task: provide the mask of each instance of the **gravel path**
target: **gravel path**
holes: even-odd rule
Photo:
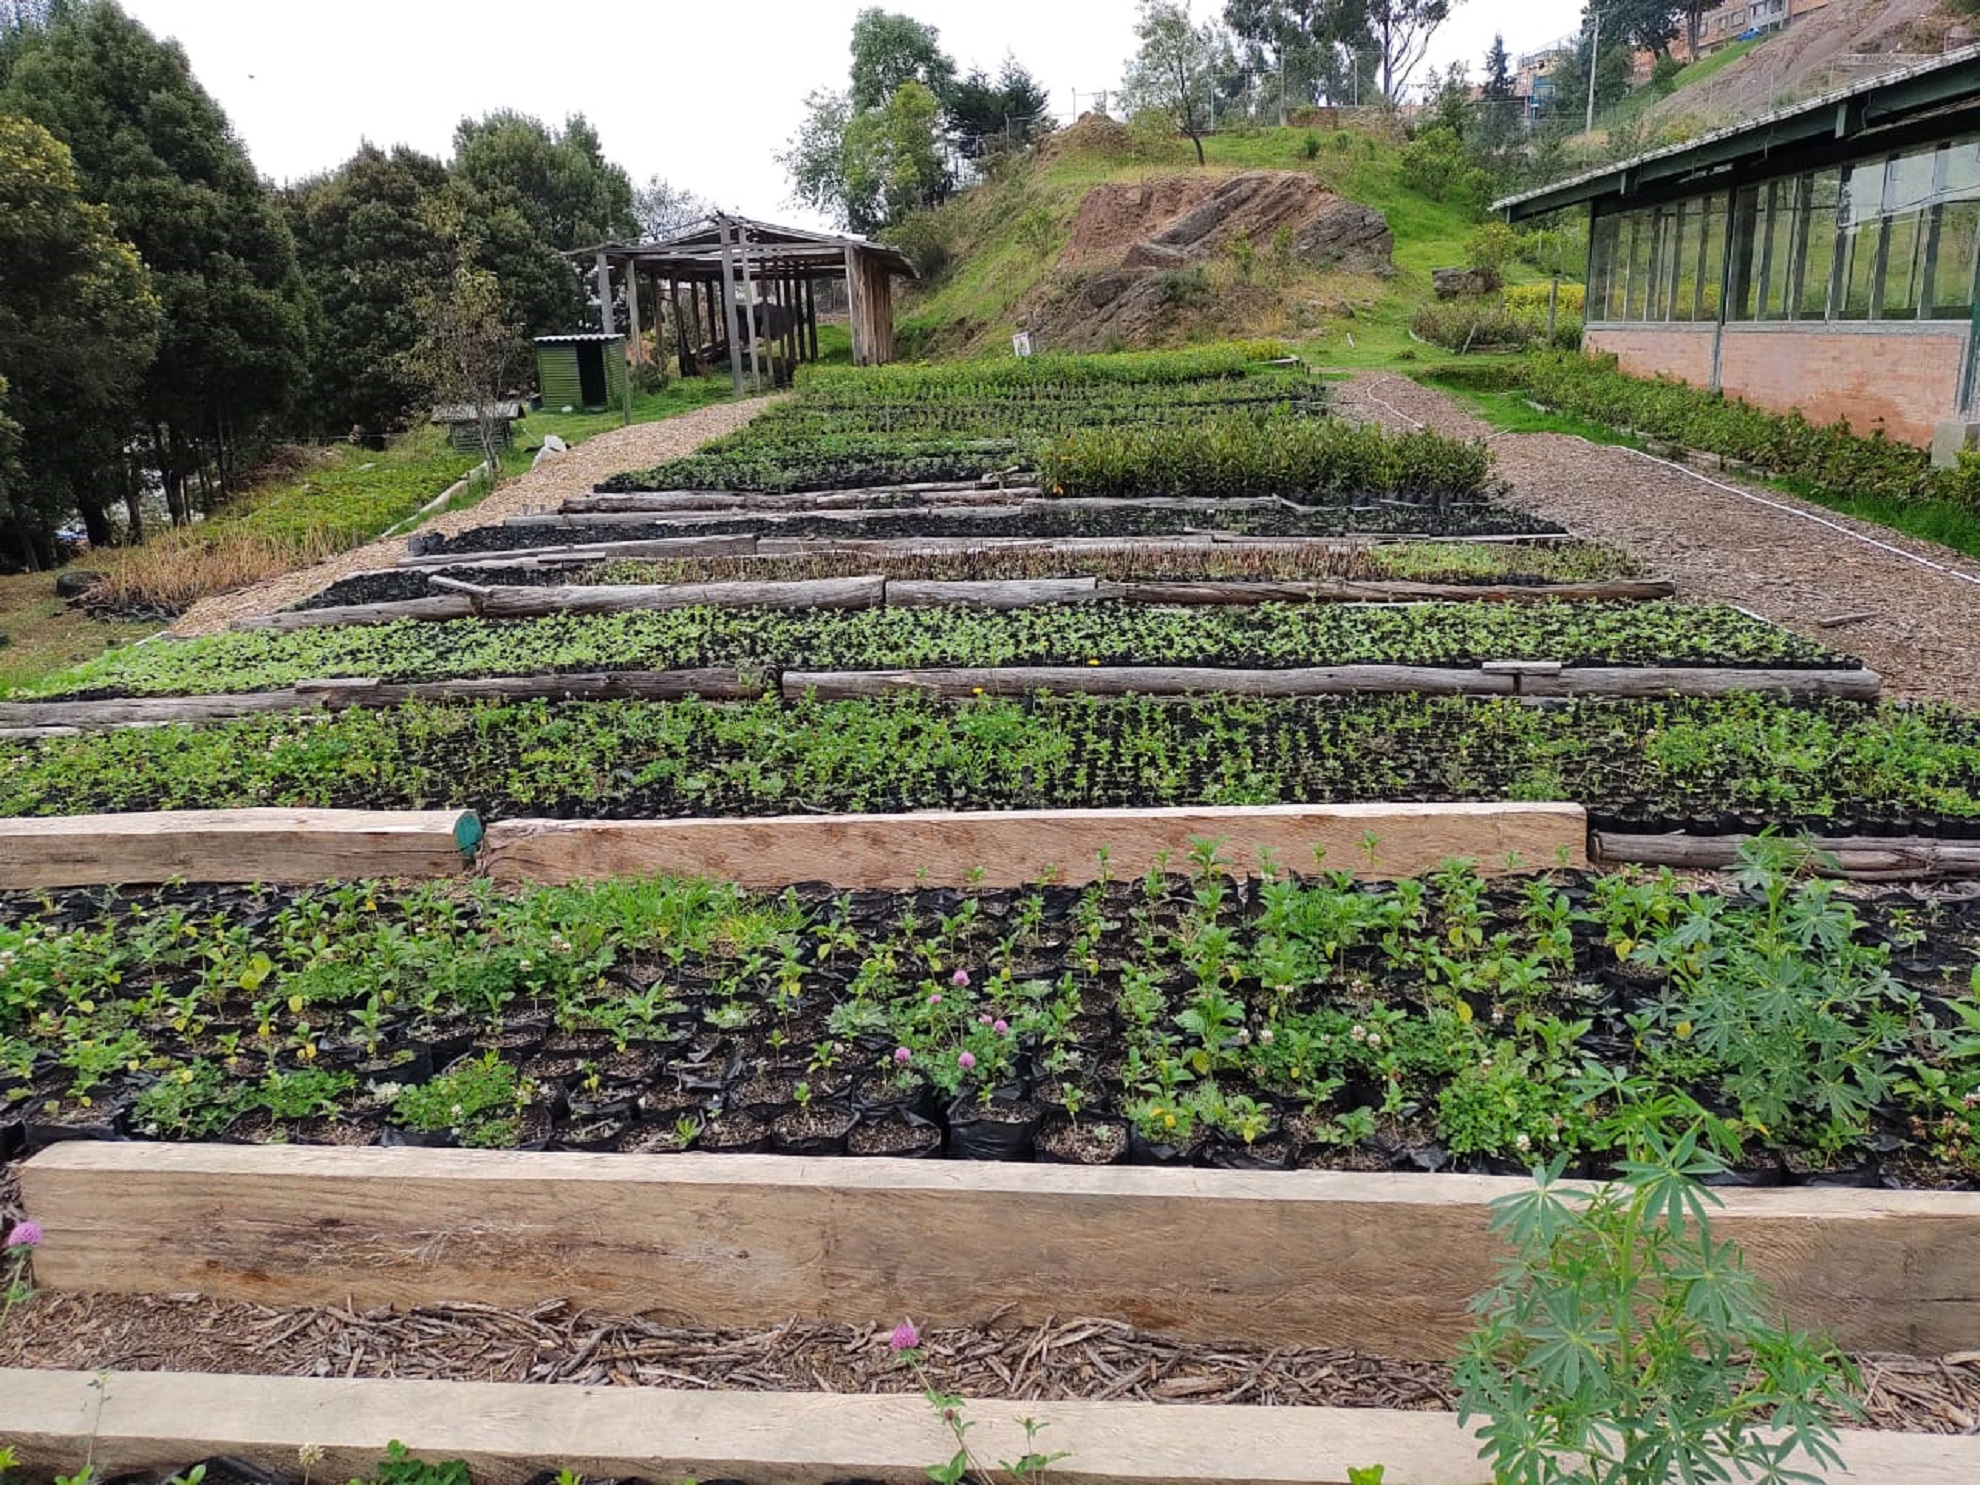
[[[1617,446],[1597,445],[1568,435],[1495,433],[1455,397],[1392,374],[1369,373],[1338,389],[1337,403],[1345,412],[1394,426],[1421,424],[1462,437],[1488,437],[1498,453],[1498,470],[1513,486],[1508,504],[1559,522],[1578,535],[1623,546],[1656,574],[1676,579],[1682,596],[1736,604],[1828,645],[1858,654],[1883,676],[1889,695],[1980,705],[1980,564],[1948,550],[1710,470],[1687,470]]]
[[[772,399],[755,398],[703,407],[670,418],[614,430],[587,439],[567,453],[503,484],[495,493],[470,509],[446,513],[419,526],[419,532],[454,536],[465,530],[534,511],[553,510],[568,496],[588,493],[598,481],[625,471],[650,467],[692,452],[706,442],[736,430],[766,408]],[[202,600],[171,626],[172,635],[189,636],[223,631],[239,618],[279,611],[353,574],[390,568],[406,553],[410,533],[377,541],[253,587]]]

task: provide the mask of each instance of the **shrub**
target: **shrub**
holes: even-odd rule
[[[1308,130],[1302,141],[1302,151],[1304,158],[1310,161],[1316,159],[1321,152],[1322,142],[1318,134]]]
[[[1501,270],[1516,257],[1519,245],[1518,236],[1507,224],[1494,221],[1480,226],[1467,236],[1464,245],[1466,267]]]
[[[954,253],[953,230],[947,219],[937,211],[917,210],[907,213],[889,227],[884,235],[886,241],[906,254],[923,278],[931,281],[941,278],[952,264]]]
[[[1412,496],[1469,496],[1485,492],[1490,485],[1491,455],[1483,444],[1464,442],[1425,430],[1393,435],[1373,426],[1282,415],[1235,415],[1167,425],[1122,425],[1076,430],[1046,447],[1039,464],[1045,486],[1071,494],[1103,496],[1256,496],[1364,492]]]
[[[1500,304],[1465,302],[1422,306],[1412,318],[1411,330],[1421,339],[1457,352],[1523,350],[1548,344],[1545,286],[1540,286],[1543,296],[1534,308],[1523,299],[1516,307],[1509,298]],[[1578,347],[1582,332],[1582,320],[1563,303],[1556,317],[1552,346],[1567,349]]]

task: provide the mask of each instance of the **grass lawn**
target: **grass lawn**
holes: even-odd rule
[[[86,565],[106,572],[122,601],[154,610],[157,618],[102,622],[54,597],[52,573],[0,576],[0,629],[12,642],[0,649],[0,693],[158,630],[168,614],[181,611],[201,597],[257,583],[373,539],[398,523],[406,523],[476,464],[474,457],[451,450],[439,428],[417,425],[381,452],[340,444],[292,451],[269,478],[235,498],[227,509],[191,527],[158,532],[140,548],[89,554]],[[546,435],[555,434],[573,445],[625,424],[624,413],[533,413],[515,429],[516,441],[503,463],[505,478],[524,472]],[[661,392],[634,394],[632,421],[653,422],[730,398],[730,380],[725,376],[673,380]],[[849,360],[849,340],[841,327],[820,327],[824,359],[842,350]],[[470,506],[487,493],[485,483],[462,491],[447,508]]]
[[[8,642],[0,647],[0,693],[29,683],[159,630],[157,622],[96,620],[54,595],[55,574],[45,573],[0,575],[0,633],[5,633]]]

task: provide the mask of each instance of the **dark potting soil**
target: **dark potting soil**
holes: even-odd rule
[[[606,976],[629,995],[660,985],[681,1010],[624,1041],[590,1029],[564,1034],[526,994],[505,1006],[498,1026],[460,1004],[363,1032],[333,998],[310,1004],[312,1055],[302,1063],[294,1037],[253,1037],[257,991],[225,990],[207,1020],[181,1030],[150,1020],[151,1058],[103,1073],[86,1104],[74,1098],[66,1041],[31,1044],[32,1064],[0,1078],[0,1160],[67,1138],[144,1138],[133,1102],[166,1066],[220,1065],[243,1087],[279,1071],[387,1068],[357,1077],[334,1111],[283,1119],[248,1113],[207,1137],[246,1142],[452,1144],[452,1136],[395,1129],[384,1082],[411,1088],[488,1050],[524,1072],[525,1109],[498,1145],[658,1154],[684,1149],[1217,1166],[1520,1173],[1523,1157],[1451,1154],[1437,1121],[1442,1074],[1405,1070],[1405,1111],[1373,1118],[1367,1131],[1344,1138],[1338,1116],[1382,1103],[1384,1084],[1360,1071],[1305,1093],[1279,1080],[1285,1064],[1251,1058],[1214,1073],[1222,1098],[1254,1109],[1251,1137],[1193,1129],[1163,1142],[1128,1126],[1146,1092],[1128,1073],[1127,974],[1151,974],[1162,1026],[1197,993],[1185,946],[1201,921],[1196,881],[1171,878],[1102,887],[838,892],[817,884],[791,889],[805,927],[792,927],[795,965],[736,975],[731,949],[713,947],[662,960],[619,949]],[[1616,959],[1595,877],[1561,872],[1550,883],[1572,915],[1560,961],[1540,988],[1504,1000],[1481,983],[1434,992],[1370,930],[1353,935],[1336,968],[1291,997],[1242,976],[1229,983],[1247,1038],[1324,1005],[1359,1023],[1385,1008],[1420,1018],[1428,1005],[1458,994],[1480,1029],[1532,1015],[1585,1024],[1572,1053],[1618,1069],[1636,1063],[1640,1017],[1672,993],[1658,970]],[[932,950],[946,989],[950,964],[970,966],[985,1017],[1020,1003],[1026,985],[1071,998],[1055,1033],[1030,1032],[999,1085],[944,1100],[895,1076],[892,1031],[852,1029],[835,1018],[875,954],[915,963]],[[1895,986],[1881,1007],[1946,1026],[1980,956],[1980,893],[1952,889],[1855,892],[1857,944],[1886,952]],[[251,944],[284,929],[277,916],[338,892],[178,886],[137,894],[101,890],[0,894],[0,924],[76,930],[140,917],[236,926]],[[1891,1097],[1873,1107],[1861,1138],[1832,1154],[1787,1144],[1753,1148],[1718,1184],[1972,1185],[1970,1173],[1934,1162],[1907,1108]],[[1508,883],[1477,888],[1481,948],[1533,932],[1531,885]],[[1259,881],[1228,881],[1211,916],[1247,941],[1285,909]],[[122,977],[132,999],[156,989],[162,1005],[206,981],[201,958],[129,965]],[[1454,900],[1435,882],[1423,888],[1423,924],[1440,925]],[[379,888],[366,911],[393,922],[401,901]],[[372,1035],[421,1055],[402,1060],[366,1052]],[[1582,1152],[1572,1169],[1599,1177],[1610,1169],[1600,1152]],[[1402,900],[1395,888],[1348,889],[1349,896]],[[1693,1091],[1710,1108],[1718,1095],[1703,1081]],[[796,973],[799,995],[773,990]]]

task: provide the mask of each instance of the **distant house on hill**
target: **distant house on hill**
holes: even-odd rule
[[[1980,45],[1924,64],[1502,200],[1495,206],[1514,222],[1585,204],[1591,211],[1585,346],[1615,354],[1628,372],[1672,375],[1782,412],[1797,407],[1817,422],[1846,418],[1861,433],[1879,425],[1894,438],[1959,447],[1980,421],[1976,405],[1976,277],[1980,275]]]

